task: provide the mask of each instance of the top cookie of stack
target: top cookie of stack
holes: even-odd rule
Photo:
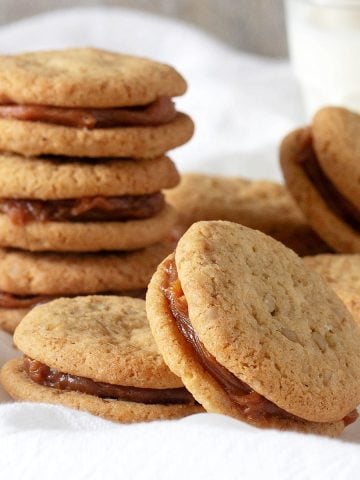
[[[0,150],[13,153],[0,155],[0,245],[42,251],[75,251],[130,250],[144,247],[159,241],[167,234],[174,220],[174,214],[164,201],[161,189],[175,186],[179,179],[175,166],[164,154],[168,150],[182,144],[192,137],[193,123],[189,117],[175,110],[170,97],[183,94],[186,89],[186,82],[172,67],[148,60],[94,49],[71,49],[62,51],[40,52],[0,57]],[[43,156],[36,159],[23,156]]]
[[[144,158],[157,156],[189,140],[193,132],[193,123],[187,115],[176,112],[170,97],[181,95],[186,91],[186,82],[173,68],[150,60],[89,48],[42,52],[35,52],[12,56],[0,56],[0,149],[28,156],[50,154],[83,157],[129,157]]]

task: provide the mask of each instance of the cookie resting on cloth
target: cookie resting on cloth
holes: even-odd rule
[[[33,309],[22,321],[16,330],[14,340],[18,348],[25,354],[25,358],[10,361],[3,366],[0,376],[3,386],[14,399],[21,400],[60,404],[92,413],[114,421],[131,422],[176,418],[188,415],[202,410],[184,388],[180,379],[168,369],[158,352],[150,331],[146,317],[144,300],[124,297],[89,296],[70,299],[60,299]],[[113,392],[118,386],[123,399]],[[151,397],[159,399],[155,404]],[[160,402],[161,397],[168,400]]]
[[[355,409],[360,399],[360,329],[342,302],[317,273],[309,271],[297,255],[275,240],[259,232],[230,222],[214,221],[195,223],[185,234],[179,242],[174,255],[164,260],[150,282],[146,300],[149,322],[159,349],[170,369],[183,380],[185,386],[208,412],[224,413],[260,427],[274,427],[330,435],[339,435],[345,426],[356,419]]]
[[[326,143],[326,149],[322,143],[321,148],[317,145],[318,123],[326,112],[320,111],[315,117],[314,126],[294,131],[289,134],[283,139],[280,150],[280,162],[288,189],[311,226],[325,242],[338,252],[343,253],[360,253],[360,212],[356,195],[349,199],[353,190],[359,188],[357,172],[358,147],[357,140],[348,137],[355,135],[356,131],[360,134],[360,121],[357,130],[349,128],[344,134],[349,140],[349,148],[353,147],[353,154],[351,164],[347,166],[350,156],[346,154],[337,157],[331,154],[330,143]],[[344,168],[344,176],[350,168],[353,172],[352,183],[349,179],[348,189],[344,188],[343,182],[333,181],[334,171],[339,172],[342,168],[342,164]],[[332,164],[337,162],[337,168]]]
[[[177,187],[166,192],[166,200],[179,212],[178,228],[180,233],[184,233],[190,225],[198,221],[207,220],[226,220],[242,224],[250,228],[257,229],[275,238],[294,250],[300,255],[309,255],[326,252],[330,249],[310,227],[296,204],[283,186],[274,182],[262,180],[256,181],[238,177],[230,177],[191,173],[182,175],[180,183]]]

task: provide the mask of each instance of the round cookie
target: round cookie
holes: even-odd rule
[[[179,175],[174,164],[169,158],[164,156],[146,160],[124,159],[113,159],[101,162],[97,161],[89,162],[63,162],[61,158],[56,160],[49,158],[25,158],[17,155],[4,154],[0,156],[0,190],[2,198],[15,198],[49,200],[67,199],[100,196],[142,195],[154,193],[164,188],[174,187],[179,181]]]
[[[344,108],[336,107],[327,107],[320,110],[315,114],[312,125],[314,148],[316,152],[318,160],[323,170],[326,175],[341,193],[346,198],[360,210],[360,164],[359,160],[360,150],[360,115]]]
[[[192,173],[182,175],[180,184],[175,188],[166,192],[166,200],[178,211],[179,225],[179,232],[184,233],[190,225],[198,221],[207,220],[226,220],[242,224],[250,228],[257,229],[275,238],[294,250],[300,255],[309,255],[328,251],[329,247],[320,239],[310,227],[299,209],[287,191],[282,185],[269,181],[254,181],[238,177],[213,176],[209,175]]]
[[[16,328],[24,317],[30,310],[29,308],[0,308],[0,329],[12,335]]]
[[[183,78],[170,66],[146,59],[93,48],[77,48],[53,51],[32,52],[15,55],[0,55],[0,103],[33,104],[69,107],[87,107],[102,108],[141,105],[150,103],[160,96],[173,96],[182,95],[186,90],[186,84]]]
[[[0,213],[0,246],[18,248],[33,251],[82,252],[94,252],[104,250],[137,250],[161,241],[168,233],[176,220],[176,215],[172,207],[167,205],[157,215],[147,219],[125,221],[121,222],[89,222],[85,223],[75,222],[57,222],[53,221],[43,222],[32,222],[22,225],[14,225],[8,216]]]
[[[354,319],[360,323],[360,255],[323,254],[304,258],[305,264],[314,271],[318,272],[343,301],[354,317]]]
[[[24,251],[0,249],[0,291],[22,296],[41,295],[65,295],[88,294],[103,292],[113,292],[146,288],[151,277],[159,263],[171,252],[173,244],[164,242],[152,245],[143,249],[129,252],[117,252],[85,254],[32,253]]]
[[[14,340],[18,348],[28,357],[52,369],[65,374],[96,382],[96,389],[101,384],[139,389],[154,389],[157,395],[166,394],[167,389],[183,389],[182,381],[167,368],[158,352],[149,329],[145,311],[145,301],[123,297],[104,297],[94,296],[55,300],[48,304],[34,308],[21,322],[15,333]],[[110,398],[102,398],[95,393],[81,393],[78,389],[70,391],[64,388],[45,386],[32,380],[26,371],[24,361],[22,359],[9,362],[2,368],[0,378],[3,385],[10,395],[19,400],[37,401],[62,404],[72,408],[82,409],[115,421],[126,422],[143,421],[164,418],[175,418],[201,411],[201,407],[187,396],[187,400],[180,404],[160,403],[150,404],[142,403],[139,398],[133,401]],[[140,390],[143,399],[145,394]]]
[[[91,130],[80,128],[67,127],[39,122],[0,119],[0,150],[14,152],[26,156],[35,156],[48,154],[81,157],[121,157],[144,158],[155,157],[161,155],[165,152],[186,143],[192,137],[194,130],[194,125],[189,116],[179,112],[173,121],[159,126],[137,127],[100,128]]]
[[[332,210],[307,175],[301,165],[303,161],[311,158],[314,154],[311,143],[308,129],[299,129],[286,136],[282,142],[280,152],[280,160],[282,169],[287,186],[290,192],[294,198],[311,226],[325,242],[335,250],[342,253],[356,253],[360,252],[360,235],[355,229]]]
[[[188,389],[207,411],[227,414],[261,427],[273,427],[333,435],[340,433],[347,422],[347,417],[356,407],[360,399],[360,355],[358,349],[360,338],[360,329],[337,296],[321,279],[319,275],[307,269],[297,255],[276,241],[261,233],[233,223],[220,221],[195,223],[180,240],[173,258],[178,272],[178,282],[171,280],[169,272],[175,273],[171,257],[163,261],[150,282],[146,299],[148,317],[153,334],[163,358],[174,373],[180,376]],[[251,414],[253,397],[266,410]],[[224,384],[225,375],[236,383],[236,389]],[[175,322],[174,311],[180,304],[181,312]],[[190,343],[183,334],[185,325],[188,330],[187,336],[194,341]],[[243,396],[238,386],[240,382],[247,393]],[[184,321],[183,312],[188,311],[188,319]],[[199,356],[199,344],[203,354]]]

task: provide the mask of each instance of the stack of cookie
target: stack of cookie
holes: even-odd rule
[[[183,94],[186,89],[186,82],[173,68],[152,61],[94,49],[74,49],[64,51],[40,52],[0,58],[0,150],[0,180],[0,325],[11,332],[24,314],[35,305],[59,296],[71,296],[95,293],[112,293],[143,294],[153,271],[171,247],[166,239],[175,221],[175,212],[165,201],[161,189],[174,187],[180,179],[173,162],[163,153],[190,140],[193,132],[193,123],[189,117],[176,111],[171,97]]]

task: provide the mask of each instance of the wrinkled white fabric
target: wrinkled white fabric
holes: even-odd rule
[[[200,414],[178,421],[133,425],[119,425],[79,412],[56,406],[12,403],[7,395],[0,389],[0,479],[16,479],[112,478],[158,480],[263,478],[270,479],[302,479],[306,478],[329,479],[356,478],[360,469],[359,449],[360,437],[360,421],[348,429],[341,439],[331,439],[288,432],[262,431],[220,415]],[[203,171],[226,174],[236,174],[253,178],[281,179],[277,157],[278,143],[285,133],[302,122],[302,110],[298,90],[287,62],[270,60],[249,56],[228,48],[205,34],[185,24],[135,11],[103,8],[61,11],[28,19],[0,29],[0,53],[69,46],[94,46],[151,57],[175,65],[189,81],[189,91],[185,97],[177,100],[178,107],[191,114],[196,123],[196,134],[191,143],[171,153],[182,171]],[[17,355],[9,335],[0,332],[0,364]]]

